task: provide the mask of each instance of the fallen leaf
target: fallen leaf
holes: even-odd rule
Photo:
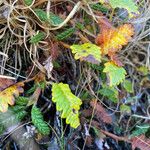
[[[51,78],[51,73],[53,69],[52,57],[51,56],[49,57],[48,58],[44,63],[44,67],[46,70],[48,79]]]
[[[150,139],[146,138],[145,139],[145,135],[139,135],[141,136],[137,136],[131,139],[132,147],[133,150],[136,148],[140,148],[142,150],[150,150]]]
[[[5,78],[0,78],[0,91],[1,91],[10,86],[11,85],[12,85],[16,82],[14,80]]]
[[[0,92],[0,111],[2,112],[6,112],[8,108],[8,105],[14,105],[15,99],[15,97],[18,97],[20,93],[24,93],[22,92],[24,91],[22,87],[24,86],[24,83],[23,82],[19,82],[15,84],[10,86],[9,87],[5,89]]]
[[[98,119],[99,121],[99,119],[105,123],[109,123],[108,124],[112,123],[112,118],[111,117],[106,111],[102,105],[94,100],[90,102],[90,104],[94,109],[95,107],[95,114]]]

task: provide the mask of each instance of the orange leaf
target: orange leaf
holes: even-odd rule
[[[144,135],[140,135],[140,136],[135,137],[131,139],[132,147],[133,150],[136,148],[136,147],[141,149],[142,150],[150,150],[150,139],[145,138],[145,136]]]
[[[124,24],[117,28],[109,27],[110,28],[102,26],[101,29],[101,33],[97,36],[96,41],[97,44],[100,45],[103,54],[106,55],[108,54],[110,56],[122,49],[122,46],[126,45],[129,41],[133,35],[134,34],[134,30],[132,25],[130,24]]]
[[[24,84],[23,82],[19,82],[15,84],[11,86],[10,86],[2,91],[0,93],[0,111],[2,112],[6,112],[8,108],[8,104],[10,105],[14,105],[14,103],[15,97],[19,96],[20,93],[23,93],[23,88],[21,88],[25,85]]]

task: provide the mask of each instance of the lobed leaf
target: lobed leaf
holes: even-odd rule
[[[130,106],[123,104],[121,105],[120,106],[120,110],[122,113],[126,113],[130,114],[131,112],[131,110]]]
[[[97,119],[100,120],[105,123],[111,124],[112,122],[112,118],[111,117],[105,109],[101,104],[94,100],[93,99],[90,103],[90,104],[94,110],[94,114],[95,114]]]
[[[123,67],[119,67],[112,62],[108,62],[104,64],[105,66],[104,70],[102,71],[108,74],[109,80],[109,84],[110,86],[114,86],[118,85],[125,80],[126,71],[125,70]]]
[[[2,112],[6,112],[8,108],[8,105],[14,105],[15,99],[15,97],[18,97],[20,93],[24,92],[23,91],[23,88],[21,88],[25,85],[24,84],[23,82],[19,82],[7,88],[0,92],[0,111]]]
[[[121,25],[121,26],[117,28],[113,28],[111,27],[109,28],[105,26],[102,23],[101,28],[102,28],[101,33],[97,36],[96,40],[97,44],[101,46],[101,49],[102,53],[106,55],[107,53],[110,56],[114,55],[117,52],[122,49],[122,46],[124,46],[130,41],[132,36],[133,36],[134,32],[133,26],[131,24],[127,24]]]
[[[32,4],[33,0],[24,0],[24,3],[28,6]]]
[[[103,88],[98,91],[100,94],[106,97],[113,102],[116,103],[118,102],[118,94],[119,96],[117,89],[113,88],[115,87],[103,86]]]
[[[73,94],[72,93],[68,85],[69,84],[58,83],[60,84],[54,83],[52,86],[52,101],[56,103],[56,107],[57,111],[61,111],[62,112],[61,117],[62,118],[66,118],[66,122],[68,125],[69,123],[71,127],[76,128],[80,125],[79,118],[79,112],[80,106],[82,103],[80,99]]]
[[[142,126],[137,126],[135,130],[131,132],[133,133],[130,135],[130,138],[141,135],[142,134],[144,134],[149,130],[150,126],[150,125],[146,124]]]
[[[126,79],[123,83],[123,86],[127,92],[132,93],[134,92],[133,89],[131,81],[127,80]]]
[[[100,0],[101,3],[105,3],[105,2],[110,4],[112,8],[115,8],[113,9],[118,8],[123,8],[127,10],[129,14],[129,16],[130,18],[134,16],[134,14],[139,14],[138,8],[134,1],[132,0]]]
[[[72,51],[73,54],[74,52],[75,56],[74,56],[76,60],[78,59],[86,61],[94,64],[98,64],[101,60],[101,48],[95,45],[96,44],[88,43],[84,43],[86,44],[79,45],[75,44],[70,47]]]
[[[63,21],[60,17],[56,15],[51,12],[50,13],[49,17],[48,15],[47,17],[47,13],[41,9],[36,9],[34,10],[39,19],[43,22],[46,22],[54,26],[58,26],[59,24],[63,22]]]
[[[31,115],[32,121],[35,126],[35,128],[36,126],[38,130],[41,134],[45,135],[48,135],[50,133],[50,129],[46,122],[44,120],[41,112],[40,109],[35,106],[32,107]]]
[[[30,43],[33,43],[31,44],[35,43],[34,44],[37,43],[45,38],[45,36],[44,32],[40,32],[38,33],[32,37],[31,36]]]
[[[75,28],[70,28],[64,31],[65,32],[60,33],[56,36],[57,40],[63,40],[71,36],[76,30]]]

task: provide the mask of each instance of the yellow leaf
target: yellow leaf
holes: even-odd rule
[[[79,116],[79,112],[80,106],[82,103],[82,101],[72,93],[70,89],[68,84],[58,83],[60,84],[54,83],[53,82],[52,89],[52,101],[56,103],[56,107],[57,111],[61,111],[61,118],[66,118],[66,122],[68,125],[69,123],[71,127],[76,128],[80,125]]]
[[[15,97],[19,96],[19,94],[23,92],[23,88],[21,88],[25,85],[24,84],[23,82],[19,82],[7,88],[0,92],[0,111],[2,112],[6,112],[8,108],[8,105],[14,105]]]

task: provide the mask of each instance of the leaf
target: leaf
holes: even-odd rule
[[[112,62],[108,62],[104,64],[105,66],[104,70],[102,71],[108,74],[109,80],[109,84],[110,86],[114,86],[118,85],[125,80],[126,71],[125,70],[123,67],[119,67]]]
[[[63,19],[51,12],[50,13],[50,17],[49,15],[51,25],[56,26],[57,26],[63,22]]]
[[[47,13],[41,9],[34,9],[35,12],[39,19],[44,22],[49,22],[49,20],[47,16]]]
[[[100,94],[106,97],[113,102],[116,103],[118,102],[118,92],[114,87],[104,86],[103,87],[103,88],[98,91]]]
[[[97,36],[96,41],[97,44],[101,46],[101,48],[102,54],[112,56],[117,52],[123,48],[121,47],[127,45],[127,43],[131,40],[131,36],[134,34],[134,30],[132,25],[130,24],[126,24],[119,26],[121,27],[115,28],[111,27],[107,28],[105,24],[101,24],[101,29],[102,27],[101,33]]]
[[[29,100],[29,98],[21,96],[19,96],[16,100],[16,104],[22,106],[26,106]]]
[[[139,136],[137,136],[131,139],[132,147],[133,150],[136,148],[136,147],[141,149],[142,150],[150,150],[150,139],[146,138],[145,137],[143,134]]]
[[[34,89],[34,90],[33,94],[29,97],[29,100],[27,106],[30,106],[36,103],[37,103],[38,100],[40,96],[41,92],[43,92],[44,88],[45,90],[46,83],[45,78],[45,74],[43,72],[39,72],[35,77],[34,86],[33,85]]]
[[[61,118],[66,118],[66,122],[68,125],[69,123],[71,127],[76,128],[80,125],[79,118],[79,112],[80,106],[82,103],[80,99],[73,94],[72,93],[68,85],[69,84],[58,83],[60,84],[54,83],[52,86],[52,101],[56,103],[56,107],[57,111],[61,111],[62,112],[61,114]]]
[[[123,8],[127,10],[129,14],[129,16],[130,18],[134,16],[133,14],[139,14],[138,8],[134,1],[132,0],[108,0],[110,1],[106,0],[100,0],[101,3],[105,3],[106,2],[110,4],[112,8],[115,8],[113,9],[118,8]]]
[[[125,80],[123,83],[123,86],[128,93],[133,93],[134,92],[133,89],[132,84],[129,80]]]
[[[15,96],[16,97],[18,97],[20,93],[23,93],[23,88],[21,88],[25,85],[24,84],[23,82],[19,82],[7,88],[0,92],[0,111],[2,112],[6,112],[8,108],[8,104],[10,105],[14,105]]]
[[[133,132],[132,130],[132,134],[128,137],[130,138],[141,135],[142,134],[144,134],[149,130],[150,126],[150,125],[146,124],[148,125],[137,126],[135,130]]]
[[[66,39],[72,35],[76,30],[75,28],[70,28],[68,29],[67,29],[61,33],[60,33],[56,36],[57,40],[62,40]]]
[[[10,86],[14,84],[15,82],[15,81],[10,79],[4,78],[0,78],[0,91],[1,91]]]
[[[88,43],[84,43],[86,44],[78,45],[75,44],[70,47],[72,51],[73,54],[74,52],[75,56],[74,56],[76,60],[79,59],[82,61],[83,60],[84,60],[91,63],[96,64],[98,64],[101,60],[101,53],[100,49],[101,51],[100,47],[99,47],[94,44]]]
[[[36,9],[34,10],[39,19],[43,22],[46,22],[54,26],[58,26],[59,24],[63,22],[63,21],[60,17],[56,15],[51,12],[50,13],[49,17],[48,15],[47,17],[47,13],[41,9]]]
[[[32,4],[33,0],[24,0],[24,3],[28,6]]]
[[[123,104],[121,105],[120,106],[120,110],[121,112],[130,114],[131,112],[131,110],[130,106]]]
[[[95,114],[97,118],[97,119],[103,121],[105,123],[111,124],[112,122],[112,118],[111,117],[106,111],[102,105],[94,100],[90,102],[90,105],[94,108],[95,108],[94,112],[95,110]]]
[[[92,9],[103,12],[103,13],[107,13],[108,12],[108,8],[107,8],[100,4],[92,4],[91,7]]]
[[[35,35],[36,36],[31,37],[30,43],[33,43],[31,44],[35,43],[34,44],[37,43],[44,39],[45,37],[45,33],[44,32],[40,32]]]
[[[31,115],[32,121],[35,126],[35,128],[36,126],[38,130],[41,134],[45,135],[48,135],[50,133],[50,129],[46,122],[44,120],[41,112],[40,109],[35,106],[32,107]]]
[[[138,71],[144,75],[144,76],[148,75],[149,71],[148,67],[144,66],[141,66],[137,68],[137,72]]]

